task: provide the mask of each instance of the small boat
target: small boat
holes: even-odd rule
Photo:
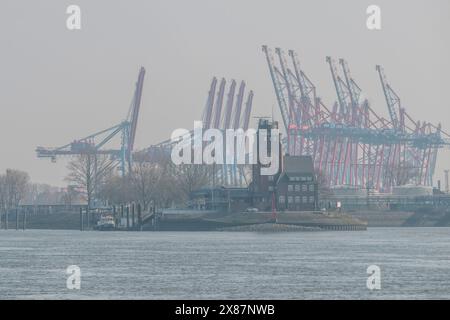
[[[94,228],[95,230],[104,231],[108,231],[115,230],[116,226],[115,221],[113,216],[109,215],[102,215]]]

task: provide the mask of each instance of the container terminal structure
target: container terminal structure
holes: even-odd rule
[[[326,58],[338,100],[330,107],[325,105],[317,94],[315,85],[301,68],[297,54],[292,49],[286,54],[280,47],[273,50],[263,45],[263,51],[273,85],[285,132],[283,143],[286,155],[312,155],[315,172],[323,177],[326,188],[343,187],[369,189],[382,193],[391,193],[394,187],[404,185],[433,186],[433,179],[439,148],[450,146],[450,136],[443,131],[440,124],[414,120],[402,105],[399,97],[388,80],[381,66],[376,66],[389,117],[385,118],[377,114],[367,100],[362,98],[362,90],[352,76],[347,62],[342,58],[337,62],[331,57]],[[134,145],[144,79],[145,69],[141,67],[129,113],[126,119],[114,126],[60,147],[52,148],[37,147],[37,156],[54,160],[58,157],[89,153],[111,155],[111,168],[119,168],[123,174],[130,170],[133,161]],[[213,77],[209,89],[202,117],[203,127],[222,130],[242,128],[246,131],[249,127],[254,95],[252,89],[246,94],[246,83],[242,81],[220,79]],[[251,174],[248,167],[232,164],[217,167],[214,176],[218,185],[231,186],[248,186]],[[169,154],[174,144],[170,139],[139,151],[144,153],[150,162]],[[120,147],[112,147],[114,137],[120,137]]]
[[[145,68],[141,67],[139,71],[131,104],[126,118],[116,125],[89,135],[83,138],[76,139],[72,142],[59,147],[44,147],[40,146],[36,148],[37,158],[49,158],[52,162],[56,162],[57,158],[62,156],[91,155],[108,155],[111,160],[105,170],[113,170],[117,169],[124,175],[131,170],[133,158],[134,146],[140,109],[145,75]],[[115,144],[116,140],[120,140],[118,148]]]
[[[251,89],[246,94],[246,85],[245,81],[240,81],[238,86],[236,80],[232,79],[227,86],[226,78],[221,78],[220,83],[217,77],[213,77],[211,82],[201,120],[204,129],[218,129],[224,132],[228,129],[242,129],[248,131],[251,117],[254,93]],[[251,172],[251,167],[248,165],[235,164],[231,163],[218,165],[213,176],[214,184],[225,186],[248,186],[250,182]],[[166,157],[170,154],[175,142],[169,139],[149,147],[142,151],[149,161],[154,161],[161,157]],[[189,135],[193,136],[193,131],[189,131]]]
[[[323,176],[328,187],[339,186],[358,187],[364,189],[369,188],[381,192],[391,192],[394,186],[410,183],[417,185],[432,186],[438,150],[450,144],[450,136],[441,130],[441,124],[436,125],[423,121],[415,121],[401,104],[400,99],[387,79],[381,65],[376,67],[389,112],[389,119],[381,117],[372,109],[367,99],[362,99],[362,90],[351,75],[347,62],[343,59],[339,59],[340,73],[334,58],[326,57],[337,96],[337,102],[331,107],[326,107],[316,93],[316,87],[301,67],[297,55],[293,50],[289,50],[287,56],[282,49],[276,48],[274,52],[264,44],[263,49],[286,133],[284,144],[287,153],[294,155],[309,155],[313,157],[315,170]]]

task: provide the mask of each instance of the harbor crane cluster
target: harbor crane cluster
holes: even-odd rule
[[[314,161],[315,170],[324,176],[328,187],[345,186],[374,189],[383,192],[390,192],[393,186],[411,183],[418,185],[432,186],[437,156],[439,148],[450,145],[449,135],[442,131],[440,124],[434,125],[428,122],[415,121],[401,104],[400,99],[387,79],[382,66],[376,66],[389,114],[389,119],[379,116],[370,105],[367,99],[362,99],[362,90],[351,75],[347,62],[343,59],[339,59],[340,73],[336,62],[332,57],[326,57],[337,96],[337,102],[331,107],[327,107],[317,95],[316,87],[301,67],[297,55],[293,50],[289,50],[287,55],[282,49],[276,47],[275,52],[266,46],[262,46],[287,135],[285,142],[286,152],[292,155],[311,155]]]
[[[450,136],[442,130],[441,124],[436,125],[425,121],[417,121],[411,116],[388,80],[382,67],[377,65],[375,69],[384,95],[389,118],[381,117],[362,95],[362,90],[351,74],[347,63],[344,59],[334,60],[331,56],[326,58],[336,93],[336,102],[331,106],[326,106],[318,96],[316,87],[302,68],[295,50],[290,50],[286,53],[281,49],[262,46],[286,134],[283,140],[285,152],[291,155],[307,155],[312,156],[316,172],[323,176],[327,186],[332,188],[342,186],[373,189],[382,192],[390,192],[395,186],[409,184],[432,186],[438,152],[440,148],[450,145]],[[126,119],[111,127],[59,147],[53,148],[40,147],[36,149],[38,157],[55,161],[57,157],[85,154],[105,154],[111,157],[111,169],[118,168],[124,176],[132,167],[135,140],[145,73],[143,66],[139,72],[131,105]],[[251,89],[246,95],[246,82],[214,78],[211,82],[202,116],[203,128],[228,129],[249,129],[254,94]],[[222,165],[215,171],[217,182],[226,186],[239,186],[248,185],[246,169],[232,164]],[[140,150],[150,162],[169,154],[174,144],[170,139]],[[114,147],[113,140],[116,136],[120,138],[120,147]]]
[[[203,128],[207,129],[211,128],[218,129],[224,132],[227,129],[242,129],[245,131],[249,128],[254,94],[251,89],[246,95],[246,85],[245,81],[240,81],[239,86],[237,81],[232,79],[227,88],[227,81],[224,77],[219,82],[218,78],[213,77],[208,94],[202,117]],[[226,186],[244,186],[248,185],[249,170],[248,166],[235,164],[224,164],[216,168],[214,176],[218,184]],[[157,159],[162,156],[167,156],[176,142],[167,140],[143,150],[148,159]],[[193,135],[193,130],[188,134]]]

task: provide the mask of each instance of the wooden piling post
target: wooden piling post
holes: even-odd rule
[[[24,210],[23,215],[23,231],[27,230],[26,229],[26,222],[27,214],[27,210]]]
[[[19,210],[17,206],[15,211],[16,215],[16,230],[20,229],[19,228]]]
[[[80,231],[83,231],[83,210],[81,206],[79,212],[80,210]]]
[[[135,203],[132,203],[131,208],[131,215],[132,217],[131,226],[134,231],[135,223]]]
[[[89,207],[86,207],[86,219],[87,229],[89,229],[90,223],[90,219],[89,221],[90,216]]]
[[[128,230],[130,225],[129,223],[130,209],[128,204],[126,207],[126,229]]]
[[[123,203],[120,207],[120,224],[122,228],[122,223],[124,216],[124,207]]]
[[[142,208],[140,203],[139,202],[137,206],[138,222],[139,230],[142,231]]]

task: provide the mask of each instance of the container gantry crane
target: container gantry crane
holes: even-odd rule
[[[253,103],[254,93],[251,89],[246,94],[246,85],[245,81],[241,81],[238,86],[236,80],[232,79],[227,91],[227,81],[223,77],[219,82],[217,78],[213,77],[207,97],[206,104],[203,111],[202,120],[203,128],[207,129],[211,128],[221,130],[225,137],[226,129],[243,129],[245,132],[249,127]],[[247,185],[248,166],[234,163],[221,165],[217,169],[215,173],[218,183],[227,186],[238,186]],[[156,161],[167,157],[176,143],[170,139],[141,150],[149,162]],[[193,136],[193,130],[186,133],[185,139]]]
[[[69,143],[59,147],[50,148],[44,147],[37,147],[36,151],[38,158],[50,158],[52,162],[56,162],[57,157],[64,156],[69,156],[90,154],[97,155],[109,155],[111,160],[110,169],[118,168],[123,176],[131,170],[134,144],[139,116],[145,73],[145,69],[141,66],[138,76],[133,97],[128,114],[125,120],[113,126]],[[116,137],[120,137],[120,147],[115,149],[112,145],[112,140]]]

